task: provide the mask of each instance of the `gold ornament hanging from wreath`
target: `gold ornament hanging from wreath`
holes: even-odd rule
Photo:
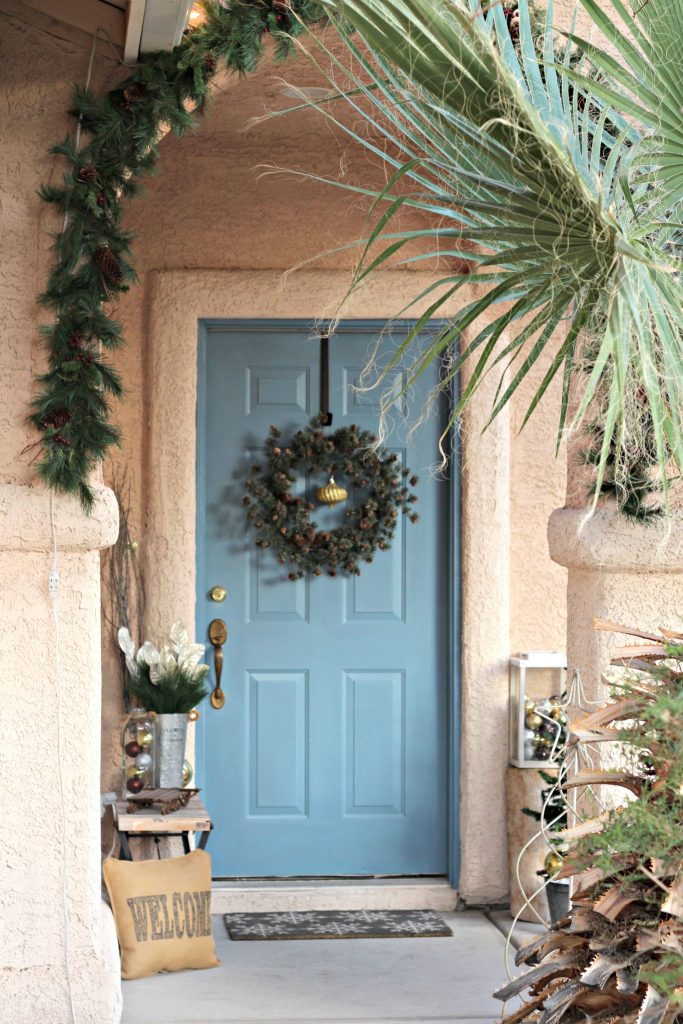
[[[361,562],[372,563],[377,550],[388,550],[393,539],[399,514],[406,514],[413,524],[419,519],[413,508],[418,496],[412,491],[419,479],[399,465],[397,456],[377,446],[377,437],[355,425],[341,428],[329,435],[323,431],[321,417],[315,417],[308,426],[296,432],[287,446],[282,445],[280,429],[272,425],[266,443],[266,464],[252,466],[243,501],[248,521],[254,529],[256,547],[270,549],[281,564],[289,567],[288,578],[293,581],[308,575],[360,574]],[[359,498],[357,504],[345,509],[342,524],[334,529],[320,529],[311,516],[317,506],[306,497],[294,494],[298,473],[325,474],[329,481],[315,495],[329,507],[348,498],[347,489],[334,481],[342,478]]]

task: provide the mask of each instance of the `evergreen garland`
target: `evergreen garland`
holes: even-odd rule
[[[197,127],[196,115],[206,106],[211,79],[222,65],[241,74],[253,71],[263,54],[265,35],[273,34],[277,60],[286,58],[302,25],[322,19],[323,7],[312,0],[205,0],[205,21],[186,32],[181,43],[173,51],[144,55],[131,75],[103,96],[77,86],[70,112],[89,141],[78,151],[70,136],[50,150],[68,163],[61,186],[43,185],[39,196],[57,207],[66,220],[53,245],[54,261],[41,303],[53,310],[56,319],[42,330],[48,353],[48,370],[39,378],[40,390],[33,403],[30,421],[40,433],[37,472],[49,486],[79,497],[86,512],[94,500],[87,478],[112,445],[119,442],[119,433],[110,421],[110,401],[123,393],[119,376],[101,352],[119,347],[123,340],[121,327],[112,316],[118,296],[136,280],[130,251],[131,235],[121,227],[122,203],[139,192],[141,179],[155,169],[163,125],[179,136]]]
[[[257,547],[272,549],[280,564],[292,566],[287,577],[293,581],[310,574],[318,577],[325,571],[330,577],[342,572],[360,576],[360,562],[372,563],[376,550],[387,550],[391,545],[399,513],[403,511],[413,523],[419,518],[412,508],[418,497],[410,491],[419,481],[407,468],[401,469],[395,454],[375,449],[377,439],[355,425],[341,428],[331,435],[322,431],[322,419],[319,415],[305,428],[297,432],[285,448],[280,445],[280,429],[272,425],[266,443],[266,465],[252,465],[243,500],[248,520],[255,529]],[[298,466],[310,471],[343,477],[362,495],[359,504],[344,511],[346,523],[330,530],[321,530],[310,517],[316,506],[306,498],[292,493]]]

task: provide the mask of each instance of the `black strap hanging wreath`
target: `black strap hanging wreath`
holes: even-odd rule
[[[292,566],[287,578],[296,580],[308,575],[320,576],[324,572],[335,577],[339,572],[360,575],[360,562],[371,563],[377,550],[385,550],[391,546],[399,513],[407,514],[412,523],[419,519],[412,507],[418,498],[411,490],[419,480],[407,469],[401,469],[396,455],[376,446],[377,437],[353,424],[330,434],[323,432],[324,413],[313,419],[308,426],[296,432],[285,448],[280,441],[281,431],[272,425],[266,443],[266,464],[252,466],[244,500],[247,518],[256,531],[256,547],[272,549],[280,564]],[[330,530],[319,529],[312,516],[316,506],[309,498],[295,495],[292,490],[299,468],[330,477],[329,483],[318,490],[317,497],[322,503],[333,504],[346,499],[348,493],[333,480],[337,476],[360,496],[358,503],[345,511],[343,524]]]

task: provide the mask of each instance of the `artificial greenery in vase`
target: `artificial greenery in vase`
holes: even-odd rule
[[[202,660],[205,650],[204,645],[190,643],[187,631],[179,621],[171,627],[168,643],[163,643],[159,649],[150,641],[145,641],[137,651],[128,629],[122,626],[118,632],[119,645],[124,654],[129,676],[129,689],[145,709],[160,714],[183,714],[192,710],[207,694],[206,677],[210,669]]]

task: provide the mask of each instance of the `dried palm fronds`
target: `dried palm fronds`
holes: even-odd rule
[[[639,657],[629,675],[614,688],[612,702],[569,726],[575,745],[615,739],[632,752],[632,767],[617,771],[598,770],[577,772],[564,787],[617,785],[630,791],[634,799],[590,820],[580,821],[562,833],[568,848],[559,877],[574,877],[571,914],[554,928],[517,952],[515,963],[528,970],[498,990],[496,997],[504,1001],[528,992],[527,1002],[503,1018],[504,1024],[573,1024],[587,1020],[612,1024],[683,1024],[683,744],[679,741],[683,733],[683,644],[681,634],[661,629],[659,637],[643,631],[597,621],[596,628],[633,635],[663,648],[650,662]]]

